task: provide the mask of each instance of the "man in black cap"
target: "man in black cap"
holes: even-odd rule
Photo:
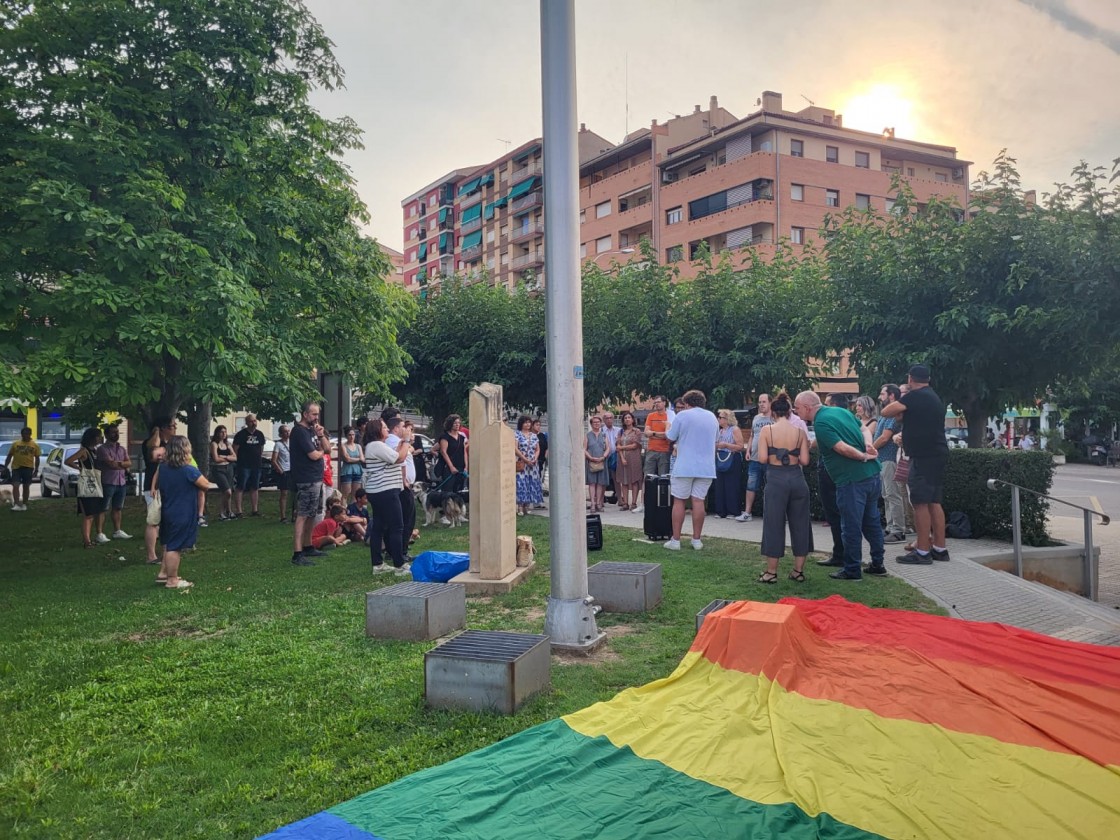
[[[882,407],[882,417],[904,416],[903,445],[911,461],[910,472],[907,484],[914,513],[917,536],[915,550],[895,559],[900,563],[912,565],[930,565],[935,560],[946,561],[950,559],[945,544],[945,515],[941,505],[944,473],[948,458],[948,450],[944,430],[945,405],[930,386],[930,370],[926,365],[916,364],[910,368],[908,380],[909,390],[900,400]]]

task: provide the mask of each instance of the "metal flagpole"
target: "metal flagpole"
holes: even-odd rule
[[[587,581],[586,519],[584,511],[582,304],[579,265],[578,151],[577,146],[574,0],[540,0],[545,203],[546,356],[549,427],[551,591],[547,606],[545,628],[554,649],[588,650],[600,644],[605,636],[598,630]]]

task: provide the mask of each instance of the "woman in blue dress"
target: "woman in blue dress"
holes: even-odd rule
[[[187,437],[175,435],[167,442],[165,459],[160,465],[152,481],[151,490],[154,496],[158,491],[161,504],[159,534],[164,550],[160,572],[156,580],[170,589],[185,589],[191,587],[192,583],[179,577],[179,568],[182,550],[195,547],[199,525],[198,508],[198,491],[216,489],[191,462],[191,446]]]
[[[516,475],[516,498],[519,515],[527,515],[533,505],[543,504],[543,493],[539,467],[540,445],[537,435],[532,432],[532,419],[523,415],[517,420],[516,443],[516,462],[518,471]]]

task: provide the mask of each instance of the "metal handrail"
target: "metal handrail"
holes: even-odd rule
[[[1096,602],[1099,597],[1099,584],[1098,569],[1093,560],[1094,548],[1092,530],[1092,516],[1100,516],[1102,525],[1110,524],[1110,517],[1105,513],[1083,506],[999,479],[992,478],[987,480],[986,485],[989,490],[996,490],[999,485],[1011,487],[1012,497],[1013,553],[1014,573],[1019,577],[1023,577],[1022,556],[1020,491],[1024,490],[1038,497],[1069,506],[1082,511],[1084,528],[1083,576],[1089,587],[1089,598]]]

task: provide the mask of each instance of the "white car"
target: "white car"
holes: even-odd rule
[[[38,481],[46,464],[48,456],[53,450],[61,445],[57,441],[43,440],[34,441],[39,445],[41,453],[39,467],[34,480]],[[0,481],[6,482],[10,481],[10,475],[8,470],[3,467],[3,463],[7,456],[11,446],[14,441],[6,440],[0,443]]]
[[[41,496],[48,497],[57,494],[63,497],[75,497],[77,493],[77,484],[79,471],[66,465],[64,461],[80,449],[79,443],[57,445],[48,456],[46,463],[42,468],[41,485]]]

